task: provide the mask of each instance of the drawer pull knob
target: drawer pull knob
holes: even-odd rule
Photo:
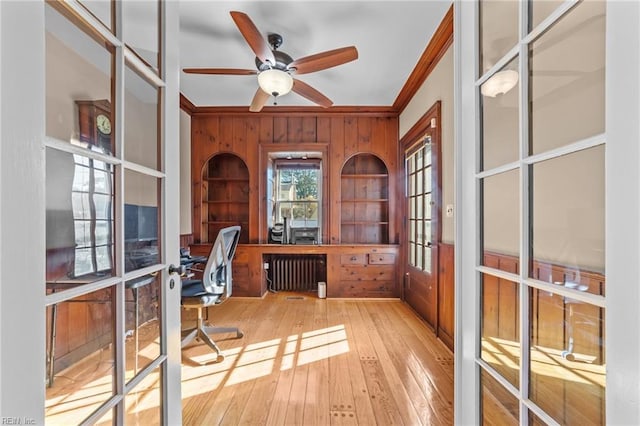
[[[357,259],[357,257],[355,256],[353,256],[349,259],[352,261],[356,261]]]

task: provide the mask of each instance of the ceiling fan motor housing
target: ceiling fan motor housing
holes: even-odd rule
[[[272,48],[272,52],[276,60],[276,64],[270,64],[262,62],[258,57],[255,58],[255,62],[257,67],[259,71],[263,71],[270,68],[286,71],[288,66],[293,60],[289,55],[281,51],[276,50],[282,44],[283,38],[279,34],[273,33],[268,33],[268,41]]]

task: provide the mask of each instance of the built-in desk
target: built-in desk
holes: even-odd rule
[[[263,267],[264,261],[274,255],[316,254],[326,256],[327,278],[327,297],[355,297],[394,298],[400,297],[401,289],[401,275],[399,271],[399,246],[370,244],[352,245],[325,245],[239,244],[233,262],[233,296],[262,297],[267,291],[266,275]],[[209,255],[210,244],[193,244],[190,252],[195,255]]]

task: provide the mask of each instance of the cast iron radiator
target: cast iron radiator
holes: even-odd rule
[[[325,255],[272,255],[270,269],[273,289],[277,291],[317,291],[317,285],[318,281],[326,281]]]

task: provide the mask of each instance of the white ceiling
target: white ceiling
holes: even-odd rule
[[[229,13],[232,9],[246,13],[265,37],[271,31],[279,34],[285,39],[280,49],[295,59],[328,50],[353,45],[358,49],[360,59],[337,67],[297,77],[332,99],[335,106],[391,106],[396,98],[451,4],[450,0],[419,1],[180,1],[180,54],[182,67],[202,67],[255,69],[255,56],[235,25]],[[249,106],[257,87],[257,76],[198,75],[181,73],[180,81],[181,91],[195,106]],[[278,105],[313,106],[311,102],[292,92],[278,99]]]

